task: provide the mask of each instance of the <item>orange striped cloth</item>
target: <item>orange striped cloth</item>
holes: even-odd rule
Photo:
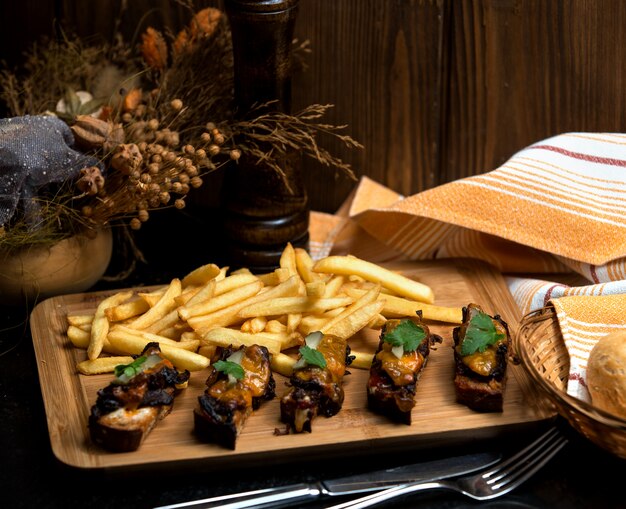
[[[613,311],[604,316],[606,296],[626,314],[626,134],[567,133],[541,141],[521,151],[496,170],[446,184],[405,198],[368,178],[363,178],[342,208],[334,215],[313,213],[311,224],[311,253],[316,258],[335,252],[348,252],[377,261],[401,258],[416,260],[456,257],[474,257],[490,263],[505,273],[512,294],[524,314],[551,302],[560,310],[559,318],[566,343],[573,359],[586,355],[599,333],[617,326],[626,328],[626,322],[617,320]],[[570,393],[586,399],[585,362],[572,362]],[[557,274],[577,273],[587,283],[577,286],[569,286],[555,281]],[[582,333],[571,325],[581,322],[590,333]],[[530,273],[552,275],[552,277],[522,277]],[[568,306],[567,302],[584,302],[584,305]],[[581,351],[576,340],[587,345]]]

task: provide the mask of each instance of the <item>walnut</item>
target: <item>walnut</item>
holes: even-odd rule
[[[88,195],[95,195],[104,188],[105,180],[101,173],[100,169],[95,166],[80,169],[80,177],[77,182],[77,186],[80,191]]]
[[[122,144],[118,145],[114,154],[111,159],[111,166],[115,169],[126,175],[129,175],[141,165],[143,161],[143,157],[138,146],[135,144]]]

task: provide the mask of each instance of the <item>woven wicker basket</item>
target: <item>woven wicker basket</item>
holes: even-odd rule
[[[524,367],[539,390],[547,398],[547,402],[580,433],[599,446],[622,458],[626,458],[626,420],[614,416],[567,394],[566,390],[569,373],[569,356],[560,329],[554,308],[549,306],[523,316],[518,333],[514,338],[515,348],[521,358]]]

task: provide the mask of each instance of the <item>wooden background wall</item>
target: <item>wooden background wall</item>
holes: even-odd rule
[[[298,39],[310,39],[312,47],[308,71],[293,78],[294,110],[314,102],[335,104],[326,120],[336,124],[349,124],[347,132],[366,146],[363,150],[349,151],[331,141],[325,146],[352,164],[357,175],[366,175],[404,194],[412,194],[447,181],[493,169],[524,146],[557,133],[569,131],[626,131],[626,1],[616,0],[301,0],[296,31]],[[9,63],[18,63],[20,54],[40,33],[52,33],[55,20],[61,20],[82,35],[113,33],[113,21],[124,5],[121,29],[129,35],[138,24],[179,28],[187,19],[187,12],[174,0],[21,0],[0,3],[0,52]],[[311,162],[305,162],[305,178],[313,209],[335,211],[355,183]],[[221,5],[219,0],[197,0],[196,6]]]

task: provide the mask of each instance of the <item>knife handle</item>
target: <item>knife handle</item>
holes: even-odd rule
[[[213,508],[228,509],[262,508],[269,507],[275,508],[288,506],[306,502],[310,502],[318,498],[323,492],[321,485],[305,483],[299,483],[282,487],[272,488],[232,494],[159,507],[154,509],[173,509],[187,507],[192,507],[198,509],[209,509]]]

